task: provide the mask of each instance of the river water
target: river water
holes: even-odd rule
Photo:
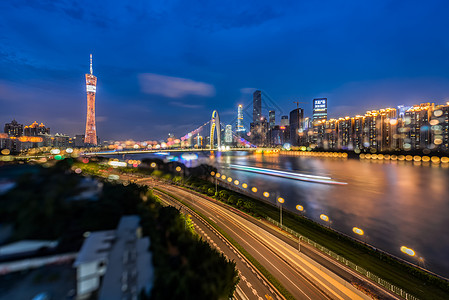
[[[276,202],[276,195],[285,199],[284,208],[297,212],[296,205],[303,205],[305,216],[322,224],[328,224],[320,219],[321,214],[328,215],[330,222],[330,226],[334,229],[370,244],[403,259],[410,261],[449,279],[449,167],[443,165],[421,164],[403,161],[380,161],[334,158],[325,158],[296,156],[249,154],[243,151],[231,154],[224,154],[210,157],[199,154],[200,158],[196,163],[207,163],[215,166],[227,176],[248,184],[248,190],[252,187],[257,187],[257,196],[261,197],[265,191],[270,193],[269,201]],[[330,177],[334,180],[348,184],[340,185],[301,181],[245,171],[226,168],[229,164],[250,166],[313,175]],[[416,257],[410,257],[400,251],[401,246],[412,248],[416,253]],[[359,227],[365,231],[363,238],[353,233],[353,227]],[[139,159],[146,156],[139,154]]]

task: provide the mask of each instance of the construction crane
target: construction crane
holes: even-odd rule
[[[301,103],[308,104],[305,102],[293,101],[293,103],[296,103],[297,107],[298,109],[299,107],[299,103]]]

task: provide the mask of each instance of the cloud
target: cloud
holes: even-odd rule
[[[176,106],[184,108],[188,108],[195,109],[202,108],[205,106],[201,105],[189,104],[187,104],[179,102],[173,101],[169,103],[171,104],[170,105]]]
[[[246,87],[248,88],[241,88],[240,91],[242,94],[252,94],[256,89],[257,88],[252,88]]]
[[[189,79],[162,75],[150,73],[138,74],[142,92],[149,94],[161,95],[170,98],[180,98],[190,95],[209,97],[216,95],[214,86],[203,82],[199,82]]]

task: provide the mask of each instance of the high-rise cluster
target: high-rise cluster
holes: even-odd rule
[[[326,150],[385,151],[449,151],[449,103],[442,105],[436,105],[432,103],[424,103],[410,107],[402,106],[368,111],[363,115],[359,115],[352,117],[348,116],[334,119],[327,119],[327,98],[319,98],[313,99],[313,114],[311,118],[305,117],[303,109],[298,106],[300,102],[296,102],[298,107],[292,110],[288,116],[282,116],[280,125],[276,125],[275,110],[268,110],[269,120],[262,114],[263,92],[255,91],[253,95],[253,120],[249,137],[250,141],[254,144],[261,147],[270,146],[280,146],[288,143],[292,146],[302,146]]]

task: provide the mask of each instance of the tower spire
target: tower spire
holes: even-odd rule
[[[90,74],[93,75],[92,60],[92,54],[90,54]]]

